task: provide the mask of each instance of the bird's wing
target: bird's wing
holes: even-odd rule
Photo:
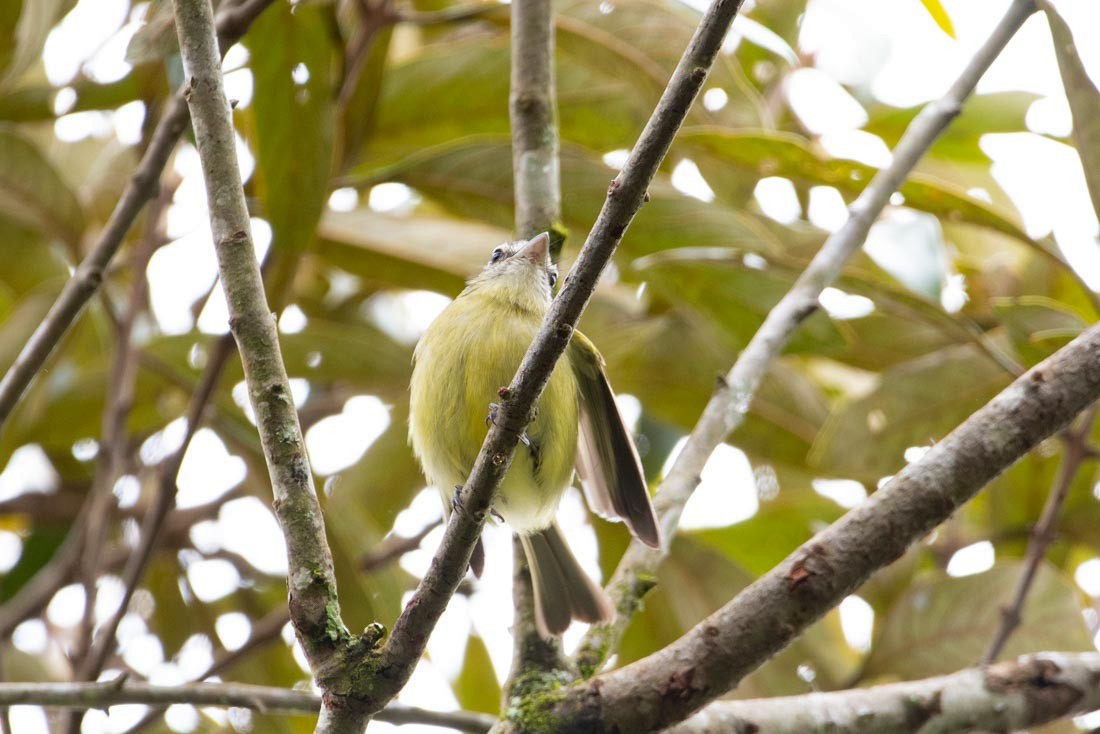
[[[660,534],[637,452],[616,405],[615,398],[603,369],[603,360],[591,342],[581,332],[575,332],[569,348],[568,356],[579,387],[579,432],[576,468],[592,510],[606,519],[622,519],[636,538],[652,547],[660,547]]]

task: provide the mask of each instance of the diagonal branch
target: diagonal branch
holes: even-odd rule
[[[860,689],[758,700],[724,701],[714,703],[684,722],[667,730],[665,734],[748,734],[756,731],[771,734],[911,734],[934,731],[943,734],[979,731],[1018,731],[1100,708],[1100,655],[1093,653],[1041,653],[983,668],[973,668],[939,677]]]
[[[874,221],[929,147],[957,115],[985,71],[1034,9],[1032,0],[1017,0],[942,99],[927,105],[911,123],[895,149],[891,165],[879,171],[849,209],[849,219],[826,242],[790,290],[771,311],[719,385],[654,500],[665,538],[673,538],[683,509],[698,483],[703,468],[716,447],[742,423],[754,396],[772,362],[780,355],[796,330],[818,307],[820,292],[838,278],[848,260],[861,248]],[[635,540],[629,548],[608,585],[618,615],[611,624],[591,628],[578,650],[577,660],[582,671],[597,672],[617,645],[644,595],[652,586],[650,580],[667,550],[651,549]]]
[[[544,697],[530,713],[562,722],[560,731],[611,731],[650,732],[676,723],[736,686],[742,678],[797,637],[806,628],[861,585],[874,572],[900,557],[909,546],[942,522],[985,485],[1046,438],[1054,434],[1100,396],[1100,325],[1096,325],[1022,376],[864,502],[795,551],[790,556],[672,644],[646,658]]]
[[[388,678],[377,682],[362,700],[363,708],[376,710],[403,686],[421,655],[430,632],[462,578],[497,489],[510,464],[519,436],[557,361],[565,349],[602,272],[645,197],[646,190],[701,87],[742,0],[715,0],[704,16],[621,172],[612,182],[596,223],[505,396],[462,493],[465,511],[453,513],[431,567],[396,624],[384,654]]]
[[[160,175],[188,123],[188,107],[181,93],[172,98],[155,130],[139,164],[97,241],[65,286],[59,296],[0,382],[0,431],[27,388],[78,317],[86,304],[101,286],[108,266],[146,202],[156,194]],[[227,48],[243,35],[252,22],[274,0],[243,0],[219,14],[218,29],[222,48]]]
[[[1082,416],[1079,427],[1067,429],[1062,435],[1064,447],[1063,454],[1054,483],[1051,489],[1037,525],[1033,528],[1026,555],[1026,564],[1014,592],[1011,604],[1002,610],[1001,622],[982,659],[982,664],[987,665],[995,661],[1003,649],[1009,638],[1022,621],[1022,611],[1038,569],[1050,545],[1055,538],[1055,528],[1061,517],[1062,509],[1074,480],[1081,466],[1090,458],[1087,441],[1091,433],[1097,410],[1095,405]]]

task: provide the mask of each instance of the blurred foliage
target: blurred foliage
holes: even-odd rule
[[[309,383],[301,410],[307,428],[340,412],[354,395],[376,395],[389,407],[390,424],[358,460],[332,477],[318,476],[348,623],[392,623],[416,578],[395,563],[366,573],[360,563],[424,486],[406,443],[406,390],[412,346],[401,312],[418,290],[454,296],[494,245],[510,237],[513,207],[508,129],[508,12],[491,2],[436,23],[460,6],[441,0],[401,4],[333,0],[272,7],[243,41],[253,96],[235,112],[239,130],[256,163],[247,187],[252,208],[273,230],[272,302],[299,308],[306,324],[282,336],[289,374]],[[995,185],[978,139],[988,132],[1022,132],[1034,94],[1000,93],[975,97],[895,198],[891,210],[927,223],[913,248],[856,257],[835,287],[867,306],[858,316],[820,311],[806,322],[767,378],[741,430],[731,439],[754,467],[760,504],[755,516],[734,526],[682,533],[624,642],[618,663],[637,659],[675,638],[845,511],[815,489],[814,479],[848,479],[872,492],[919,449],[936,441],[1011,381],[1014,371],[1037,363],[1098,318],[1097,298],[1063,262],[1054,240],[1029,236],[1009,198]],[[726,93],[726,105],[695,105],[581,325],[603,351],[615,389],[640,400],[639,445],[654,481],[677,441],[691,429],[713,386],[827,236],[804,214],[784,224],[765,215],[752,194],[762,179],[786,178],[805,201],[809,187],[830,187],[849,203],[876,172],[870,165],[831,157],[788,108],[783,81],[810,58],[782,55],[743,39],[731,55],[722,55],[705,88]],[[0,368],[7,368],[109,216],[141,149],[104,134],[75,141],[59,138],[53,126],[59,110],[103,115],[134,101],[144,105],[147,135],[180,75],[167,1],[154,0],[129,45],[130,74],[105,84],[81,72],[61,90],[50,86],[39,61],[46,35],[74,5],[71,0],[0,3]],[[993,633],[1056,469],[1060,447],[1052,440],[997,479],[974,503],[861,591],[877,615],[870,650],[852,649],[834,612],[748,679],[733,696],[768,696],[944,673],[975,663]],[[575,257],[615,172],[604,156],[632,145],[700,16],[674,0],[563,0],[556,16],[566,266]],[[0,468],[20,446],[39,445],[57,473],[57,505],[51,513],[17,512],[22,496],[0,501],[0,527],[21,536],[23,555],[0,581],[0,601],[13,597],[55,552],[75,518],[95,463],[74,458],[77,442],[98,436],[115,328],[131,278],[130,255],[151,226],[139,220],[95,300],[29,392],[0,438]],[[224,551],[212,550],[186,529],[168,534],[144,581],[137,612],[172,660],[192,635],[205,635],[219,650],[218,615],[240,611],[255,621],[284,603],[283,581]],[[1100,553],[1095,465],[1079,473],[1010,652],[1092,648],[1082,614],[1089,604],[1070,580],[1077,564]],[[141,320],[141,368],[127,428],[142,492],[135,507],[120,509],[111,544],[124,553],[129,521],[148,507],[153,481],[138,447],[182,414],[215,338],[198,330],[166,335],[151,317]],[[205,422],[248,467],[248,479],[234,492],[270,500],[258,441],[232,390],[244,377],[232,358]],[[1100,102],[1061,24],[1056,27],[1060,66],[1076,122],[1074,137],[1095,197]],[[500,693],[486,641],[472,632],[452,682],[456,700],[471,710],[496,711]],[[307,677],[280,636],[224,673],[227,678],[290,687]],[[238,592],[204,604],[188,586],[186,567],[204,557],[229,560],[243,578]],[[803,0],[759,0],[748,15],[796,48]],[[893,146],[917,111],[867,102],[866,131]],[[951,579],[943,568],[955,550],[991,540],[997,563],[984,574]],[[713,202],[687,195],[672,185],[672,170],[691,160],[714,190]],[[605,577],[613,568],[627,539],[621,527],[595,522]],[[3,649],[7,677],[67,676],[62,663],[45,666]],[[304,721],[255,714],[252,731],[305,732]],[[939,301],[949,281],[964,280],[969,299],[951,311]],[[368,203],[397,183],[410,194],[394,209]],[[955,28],[938,0],[922,0],[937,25],[952,38]],[[68,631],[50,628],[55,641],[66,645]],[[342,205],[325,205],[339,188]]]

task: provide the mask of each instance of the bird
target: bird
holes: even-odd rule
[[[520,536],[533,581],[536,628],[544,639],[560,636],[574,620],[603,624],[614,619],[614,610],[606,593],[586,574],[570,550],[555,517],[561,497],[578,476],[592,511],[609,520],[622,520],[637,539],[654,549],[661,546],[661,535],[635,445],[623,421],[605,371],[604,360],[591,341],[576,330],[563,356],[556,364],[503,481],[491,512]],[[460,497],[491,422],[500,389],[509,385],[552,303],[558,270],[549,257],[549,234],[544,232],[528,240],[504,244],[493,249],[487,264],[425,330],[414,351],[410,388],[409,441],[429,483],[439,489],[447,516]],[[470,564],[475,575],[480,575],[485,555],[479,540]]]

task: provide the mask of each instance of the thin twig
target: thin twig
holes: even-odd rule
[[[81,561],[81,573],[85,594],[84,610],[79,628],[76,680],[86,680],[84,668],[91,647],[95,621],[94,615],[97,595],[96,583],[100,572],[100,563],[107,536],[110,519],[117,501],[113,493],[114,484],[122,473],[129,449],[126,425],[133,403],[138,368],[137,349],[133,336],[136,321],[146,307],[148,284],[145,272],[149,262],[158,245],[154,234],[168,201],[163,195],[158,197],[159,206],[150,210],[148,230],[133,259],[131,286],[125,308],[119,321],[116,337],[117,345],[109,376],[104,407],[96,473],[91,490],[92,508],[88,516]]]
[[[142,682],[109,681],[76,683],[0,683],[0,705],[33,705],[82,710],[128,704],[142,704],[164,706],[180,703],[201,706],[239,707],[274,713],[315,715],[321,707],[321,697],[311,692],[238,683],[191,683],[173,686],[157,685]],[[378,720],[395,724],[423,724],[457,729],[464,732],[486,732],[495,721],[494,717],[479,713],[431,711],[402,705],[392,705],[377,715]]]
[[[1056,526],[1061,516],[1063,507],[1073,481],[1082,465],[1089,458],[1086,442],[1091,432],[1097,410],[1095,405],[1082,415],[1077,428],[1068,428],[1062,435],[1064,450],[1055,480],[1046,501],[1039,520],[1031,533],[1026,555],[1025,566],[1015,588],[1011,604],[1003,609],[1001,621],[995,634],[982,659],[982,665],[989,665],[997,659],[1008,640],[1022,621],[1022,613],[1027,597],[1040,565],[1056,535]]]
[[[158,180],[179,138],[187,127],[188,108],[181,94],[177,94],[168,105],[139,164],[95,245],[67,283],[47,314],[0,381],[0,427],[1,431],[24,392],[78,317],[88,301],[100,288],[109,264],[145,203],[156,193]],[[252,22],[274,0],[246,0],[219,14],[218,29],[221,34],[221,48],[227,48],[243,35]]]
[[[213,663],[195,681],[201,681],[224,672],[252,654],[264,648],[272,642],[281,639],[282,630],[290,621],[288,612],[281,608],[270,612],[252,626],[249,638],[241,647],[233,651],[220,650]],[[158,721],[165,713],[167,707],[159,707],[151,710],[137,723],[127,730],[124,734],[137,734]]]
[[[697,485],[703,468],[716,447],[743,422],[754,396],[771,363],[780,355],[796,330],[819,306],[818,299],[823,289],[835,281],[850,258],[859,250],[878,215],[930,146],[959,113],[982,75],[1034,9],[1032,0],[1016,0],[943,98],[926,106],[906,130],[894,151],[891,165],[879,171],[849,209],[850,217],[827,241],[789,291],[771,311],[719,385],[656,496],[655,505],[665,538],[673,538],[684,506]],[[653,584],[640,581],[652,578],[670,543],[663,550],[652,549],[636,541],[631,544],[608,585],[618,615],[613,622],[590,629],[575,656],[581,669],[593,672],[599,669],[619,642],[644,594]]]
[[[202,417],[217,386],[224,368],[233,351],[232,338],[227,335],[218,340],[185,414],[186,432],[180,447],[158,467],[155,494],[152,505],[142,522],[139,545],[128,558],[123,574],[124,594],[116,611],[102,627],[82,669],[82,679],[91,680],[99,675],[112,649],[117,629],[158,545],[164,525],[175,504],[179,469],[192,440],[202,423]]]
[[[386,566],[411,551],[418,549],[425,538],[441,524],[443,520],[439,519],[424,526],[420,531],[409,537],[393,536],[386,538],[367,554],[360,558],[358,563],[360,570],[366,573],[373,573]]]

